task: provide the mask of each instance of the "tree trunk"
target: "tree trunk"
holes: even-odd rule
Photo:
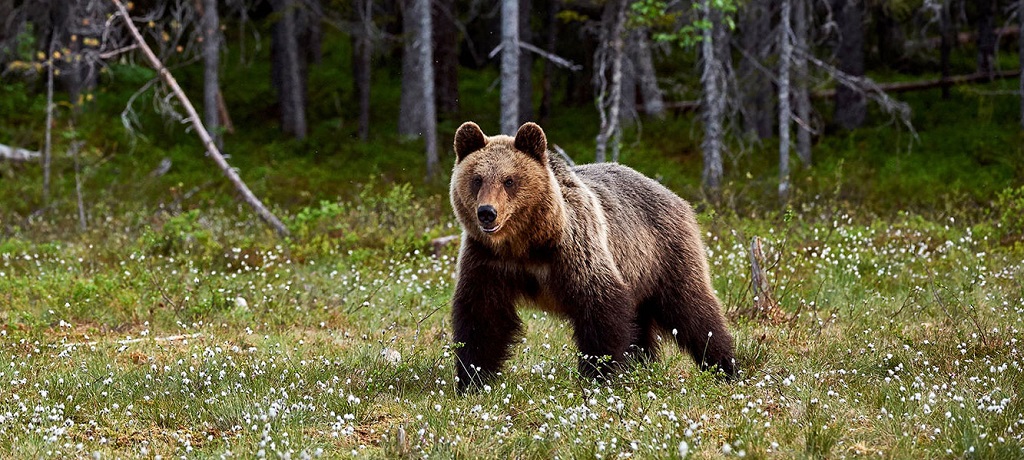
[[[837,51],[838,69],[848,75],[861,78],[865,73],[864,52],[863,15],[864,7],[863,0],[833,0],[833,11],[837,18],[839,32],[840,36]],[[855,129],[863,125],[866,118],[867,109],[865,95],[855,88],[841,84],[837,88],[835,100],[834,120],[837,125],[844,129]]]
[[[436,132],[435,85],[433,60],[432,17],[430,0],[414,0],[415,12],[414,16],[420,19],[419,36],[416,41],[417,45],[417,52],[420,56],[419,61],[423,63],[420,74],[420,84],[424,90],[421,109],[422,115],[422,125],[425,148],[427,172],[427,179],[432,180],[439,171],[439,163]]]
[[[500,129],[502,134],[515,135],[516,131],[519,126],[519,105],[520,72],[519,25],[519,0],[502,0],[501,7],[501,109]]]
[[[759,139],[766,139],[772,137],[774,133],[773,115],[775,112],[774,107],[772,82],[765,69],[771,66],[767,63],[771,49],[771,41],[766,39],[771,33],[771,8],[772,0],[752,0],[747,2],[742,14],[739,27],[743,31],[740,39],[744,54],[737,70],[740,83],[740,95],[742,103],[744,131],[755,136]]]
[[[784,203],[788,201],[790,184],[789,183],[790,124],[791,120],[790,101],[790,70],[793,53],[793,45],[791,38],[793,32],[791,26],[791,0],[781,0],[780,23],[780,61],[778,78],[779,128],[779,157],[780,161],[779,172],[779,183],[778,190],[780,202]]]
[[[223,138],[220,127],[219,104],[219,61],[220,43],[219,18],[216,0],[203,0],[202,22],[201,26],[203,41],[203,47],[202,52],[204,64],[204,96],[203,100],[204,112],[204,122],[211,133],[218,148],[223,149]]]
[[[534,120],[532,72],[534,57],[532,53],[519,51],[519,85],[518,94],[519,98],[518,117],[518,124]],[[531,43],[533,39],[530,20],[532,11],[532,0],[519,0],[519,21],[517,42]]]
[[[234,186],[246,203],[250,205],[259,216],[282,236],[286,236],[290,233],[280,220],[264,206],[241,179],[238,174],[227,162],[216,146],[211,136],[204,126],[195,108],[171,74],[147,44],[141,34],[135,26],[127,10],[120,0],[111,0],[117,8],[120,15],[135,42],[139,47],[150,64],[157,72],[158,76],[167,84],[187,114],[187,118],[202,142],[208,155]]]
[[[416,18],[416,0],[403,0],[402,17],[403,42],[402,65],[402,82],[398,128],[399,135],[406,138],[416,138],[421,136],[424,130],[422,106],[427,89],[423,87],[423,68],[428,64],[422,60],[422,55],[418,52],[417,41],[422,35],[420,18]]]
[[[994,29],[995,13],[995,9],[994,0],[977,0],[978,15],[977,56],[977,72],[983,74],[993,74],[995,67],[994,61],[996,42],[996,37]]]
[[[372,0],[359,0],[354,4],[359,31],[352,34],[353,42],[352,64],[354,88],[359,107],[358,124],[358,138],[364,142],[368,140],[370,121],[370,98],[373,44],[371,35],[372,31]]]
[[[663,92],[658,85],[650,44],[647,37],[647,31],[642,29],[632,31],[630,43],[632,50],[628,53],[631,58],[636,77],[636,82],[640,91],[640,97],[642,101],[644,114],[658,118],[663,118],[665,111]]]
[[[433,0],[433,15],[433,39],[434,73],[436,80],[436,107],[438,112],[445,115],[455,115],[459,109],[458,70],[458,30],[455,23],[455,0]]]
[[[943,79],[949,78],[951,73],[950,68],[950,57],[951,51],[955,38],[955,33],[952,20],[951,5],[952,0],[944,0],[941,6],[939,22],[940,32],[940,59],[941,75]],[[942,86],[942,99],[949,99],[949,86]]]
[[[595,85],[598,89],[597,102],[601,122],[599,132],[596,139],[596,162],[606,162],[606,151],[609,140],[613,140],[613,162],[618,160],[618,140],[620,133],[620,112],[622,101],[622,90],[624,47],[624,31],[627,0],[615,0],[605,4],[601,28],[601,42],[595,56]]]
[[[724,140],[723,123],[725,112],[725,97],[724,93],[725,71],[716,41],[725,37],[719,12],[711,7],[712,0],[702,0],[701,6],[703,18],[713,26],[702,31],[703,39],[701,44],[702,64],[701,82],[703,93],[701,102],[702,116],[704,124],[704,135],[702,143],[703,158],[702,183],[703,188],[713,201],[717,201],[719,194],[723,173],[723,144]]]
[[[52,137],[53,113],[53,101],[55,64],[54,60],[55,46],[56,48],[55,37],[56,31],[51,31],[46,62],[47,74],[47,86],[44,148],[42,157],[43,165],[43,201],[45,206],[48,206],[50,202],[51,182]]]
[[[308,128],[306,118],[306,90],[305,65],[299,42],[298,11],[300,7],[297,0],[273,0],[274,11],[280,15],[273,28],[272,44],[273,64],[273,80],[278,93],[278,98],[281,114],[281,126],[283,131],[300,139],[306,138]]]
[[[555,64],[550,60],[545,60],[542,81],[542,92],[539,116],[541,123],[545,122],[552,112],[553,100],[554,96],[553,91],[553,83],[555,68]],[[561,10],[561,2],[558,0],[550,0],[549,9],[546,21],[546,39],[545,50],[551,54],[555,54],[557,45],[558,35],[558,14]]]
[[[803,166],[808,167],[812,166],[811,135],[811,108],[810,93],[808,87],[809,76],[807,59],[805,53],[809,51],[808,42],[808,22],[810,18],[807,13],[807,0],[794,0],[793,18],[795,47],[800,50],[793,62],[795,78],[794,90],[794,99],[797,121],[797,137],[796,150]]]

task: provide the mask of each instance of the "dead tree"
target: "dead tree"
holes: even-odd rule
[[[702,143],[703,161],[702,186],[713,200],[717,200],[723,175],[724,121],[726,106],[725,88],[726,80],[725,66],[723,62],[725,58],[720,41],[727,43],[727,33],[721,21],[721,12],[711,6],[712,0],[701,0],[701,16],[711,25],[702,31],[701,53],[702,61],[701,83],[703,91],[701,102],[702,117],[704,125],[704,133]]]
[[[228,164],[203,124],[194,106],[169,71],[148,45],[139,31],[121,0],[111,0],[117,9],[120,16],[131,36],[151,66],[156,70],[159,77],[166,83],[185,111],[189,121],[202,142],[208,155],[221,170],[240,194],[245,202],[253,208],[257,215],[277,231],[279,235],[286,236],[290,233],[280,220],[264,206],[262,202],[256,197],[238,175],[236,171]]]
[[[595,55],[595,67],[594,76],[597,93],[597,106],[601,120],[599,132],[596,139],[597,144],[595,162],[605,162],[608,143],[612,141],[612,161],[618,161],[621,133],[620,113],[622,102],[622,91],[624,48],[624,34],[627,0],[616,0],[606,3],[602,20],[600,45]]]
[[[793,50],[791,20],[791,0],[781,0],[781,7],[780,18],[781,26],[779,36],[780,61],[778,77],[779,131],[779,179],[778,192],[780,201],[784,203],[789,199],[789,176],[790,130],[792,114],[790,108],[790,70],[793,57]]]
[[[508,135],[514,135],[519,126],[519,114],[520,62],[519,29],[520,20],[519,7],[519,0],[501,0],[501,100],[506,102],[501,105],[500,128],[502,133]]]

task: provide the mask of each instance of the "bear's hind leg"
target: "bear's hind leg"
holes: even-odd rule
[[[703,371],[715,367],[729,377],[735,377],[734,339],[726,327],[719,302],[710,289],[699,286],[688,286],[684,282],[662,296],[661,307],[655,311],[656,320],[662,328],[673,334],[678,346],[690,354]]]

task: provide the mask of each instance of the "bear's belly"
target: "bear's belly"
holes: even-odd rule
[[[558,315],[566,315],[564,309],[550,288],[550,267],[546,264],[526,266],[526,271],[532,278],[532,282],[527,297],[537,308],[548,313]]]

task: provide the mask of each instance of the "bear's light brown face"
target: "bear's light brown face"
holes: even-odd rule
[[[471,235],[496,247],[505,243],[510,239],[525,243],[533,225],[542,225],[541,218],[551,202],[551,177],[547,164],[546,140],[540,127],[529,122],[520,128],[515,138],[503,135],[486,137],[475,123],[467,122],[460,127],[455,136],[455,148],[457,159],[451,182],[451,201],[460,222]]]

